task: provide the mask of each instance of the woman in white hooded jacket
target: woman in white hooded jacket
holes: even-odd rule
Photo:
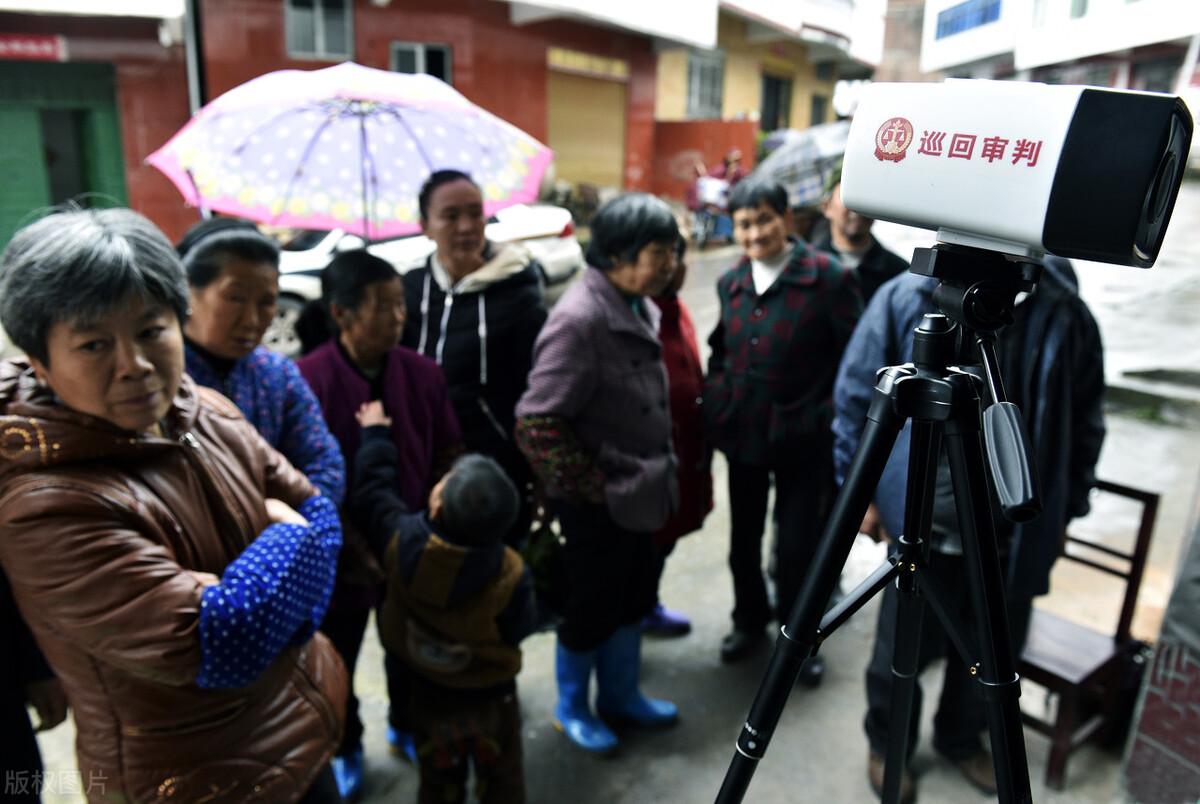
[[[423,266],[404,275],[408,315],[401,344],[438,362],[446,378],[452,404],[462,429],[465,449],[489,455],[499,462],[522,493],[522,511],[506,542],[518,545],[528,532],[532,510],[532,473],[513,440],[515,406],[525,390],[532,363],[533,344],[546,318],[538,266],[523,245],[488,243],[484,233],[486,221],[481,190],[466,173],[443,169],[432,174],[420,190],[419,203],[423,232],[438,246]]]

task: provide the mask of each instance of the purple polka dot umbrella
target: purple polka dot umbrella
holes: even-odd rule
[[[549,148],[507,122],[471,103],[452,87],[431,76],[396,73],[346,63],[315,71],[286,70],[265,74],[229,91],[207,105],[147,161],[169,177],[190,205],[277,226],[323,230],[342,229],[371,241],[420,231],[417,197],[421,184],[434,170],[455,169],[470,173],[483,192],[485,216],[509,205],[534,201],[552,154]]]

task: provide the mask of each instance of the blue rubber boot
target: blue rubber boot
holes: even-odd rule
[[[400,731],[388,723],[386,733],[386,737],[391,753],[395,756],[405,759],[413,764],[417,764],[417,754],[413,736],[410,732]]]
[[[361,748],[343,756],[336,756],[330,761],[340,795],[344,801],[349,802],[356,801],[362,792],[363,778],[363,752]]]
[[[632,725],[645,728],[659,728],[675,724],[679,718],[677,706],[672,702],[645,697],[638,688],[641,642],[640,626],[635,624],[619,628],[597,651],[597,678],[598,684],[597,711],[606,721]]]
[[[559,697],[555,712],[555,726],[561,731],[577,746],[590,752],[604,754],[612,752],[617,746],[617,738],[607,726],[592,714],[588,700],[588,692],[591,673],[596,657],[596,651],[579,652],[568,650],[558,642],[556,652],[556,674]]]

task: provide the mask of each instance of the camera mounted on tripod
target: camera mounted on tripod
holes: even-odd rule
[[[1006,567],[1000,561],[992,503],[994,494],[1009,521],[1026,522],[1041,510],[1024,416],[1006,397],[996,350],[996,335],[1013,320],[1019,295],[1035,292],[1044,253],[1149,269],[1159,254],[1183,176],[1194,130],[1190,112],[1179,98],[1162,94],[1008,81],[951,80],[941,84],[874,84],[862,95],[847,142],[841,186],[843,204],[863,216],[936,230],[938,246],[915,250],[911,272],[940,281],[932,296],[941,313],[926,313],[914,332],[912,362],[880,369],[860,439],[810,566],[739,737],[717,800],[721,804],[741,803],[805,659],[874,595],[894,584],[899,596],[893,664],[894,687],[882,796],[888,804],[900,801],[902,768],[907,761],[922,612],[928,603],[958,653],[982,685],[999,800],[1005,804],[1032,802],[1018,698],[1021,690],[1005,604]],[[826,610],[866,510],[902,430],[908,451],[903,530],[893,555],[834,607]],[[951,604],[928,567],[937,469],[944,457],[950,476],[970,602],[967,612]],[[975,373],[969,346],[975,348],[982,371]]]

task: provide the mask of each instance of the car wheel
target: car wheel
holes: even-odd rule
[[[304,300],[294,296],[285,295],[279,297],[275,316],[264,335],[263,344],[267,348],[294,359],[300,356],[301,345],[296,326],[305,304]]]

